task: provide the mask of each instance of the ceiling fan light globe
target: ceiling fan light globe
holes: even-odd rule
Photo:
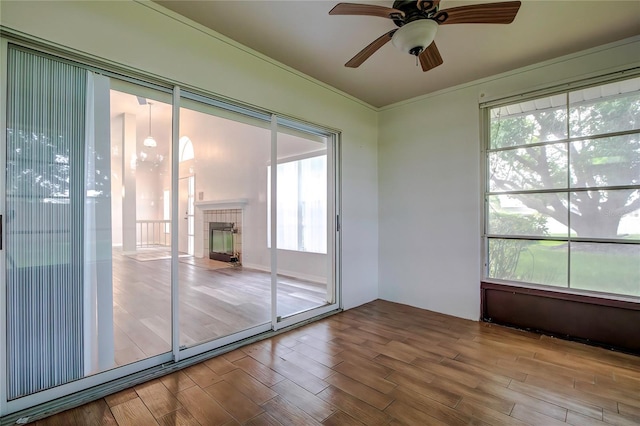
[[[409,23],[403,26],[396,31],[392,38],[392,44],[400,50],[406,53],[410,53],[418,47],[420,52],[430,45],[434,39],[439,25],[434,21],[430,19],[421,19]]]

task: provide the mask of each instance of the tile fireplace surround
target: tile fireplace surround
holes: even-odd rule
[[[238,252],[239,263],[242,264],[242,243],[243,211],[247,201],[242,199],[240,200],[206,201],[200,201],[195,203],[195,234],[196,238],[195,243],[195,257],[202,258],[208,258],[209,238],[209,222],[231,222],[235,224],[234,228],[238,230],[234,235],[234,252]]]

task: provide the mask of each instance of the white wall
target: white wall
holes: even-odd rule
[[[480,314],[481,242],[480,112],[479,103],[537,89],[631,67],[640,57],[640,37],[619,43],[508,73],[385,108],[381,111],[379,119],[379,174],[380,298],[457,316],[477,320]]]
[[[391,109],[381,113],[379,154],[380,172],[380,298],[467,318],[478,318],[479,305],[480,233],[478,178],[479,174],[478,109],[473,89],[465,89],[430,98],[416,105]]]
[[[122,64],[155,75],[311,122],[342,130],[342,262],[343,302],[345,307],[350,308],[377,298],[378,266],[377,114],[376,110],[337,91],[272,61],[192,22],[187,24],[176,15],[150,2],[41,2],[1,1],[0,23],[7,28],[118,64]]]

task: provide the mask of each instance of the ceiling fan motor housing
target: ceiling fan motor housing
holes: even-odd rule
[[[404,17],[392,18],[395,24],[400,27],[416,20],[427,19],[431,18],[437,11],[437,7],[433,7],[433,2],[427,1],[419,2],[415,0],[396,0],[393,4],[393,9],[401,10],[404,14]],[[421,7],[418,7],[418,3],[421,3]]]

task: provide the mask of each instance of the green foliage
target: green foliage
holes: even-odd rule
[[[570,288],[635,296],[640,298],[640,249],[633,249],[633,245],[625,245],[621,247],[614,247],[610,245],[593,245],[582,243],[572,244],[571,253],[571,276],[569,281],[568,270],[568,256],[566,244],[552,241],[529,241],[518,261],[513,279],[534,283],[563,287],[567,288],[568,282]]]
[[[525,280],[531,277],[521,276],[523,271],[518,272],[518,266],[521,254],[526,251],[530,242],[522,240],[500,239],[492,239],[490,249],[489,276],[502,279],[513,280]],[[546,218],[538,214],[530,215],[526,215],[502,213],[491,213],[491,219],[490,228],[493,234],[500,235],[538,235],[542,236],[547,234],[546,222]]]

